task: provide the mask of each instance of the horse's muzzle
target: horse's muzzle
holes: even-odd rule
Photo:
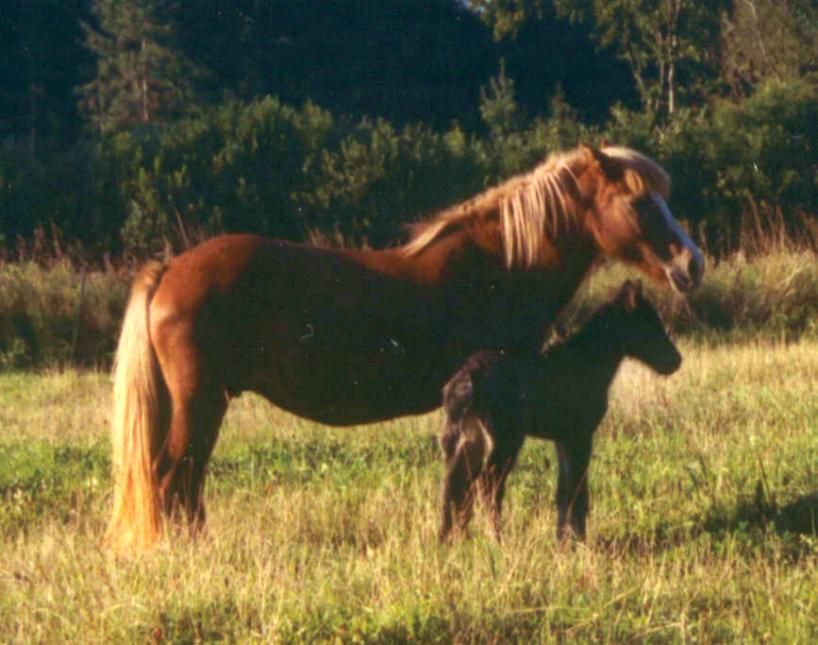
[[[691,291],[700,285],[704,274],[704,258],[698,250],[692,251],[686,248],[679,256],[670,263],[665,266],[665,273],[672,288],[681,293],[686,293]]]

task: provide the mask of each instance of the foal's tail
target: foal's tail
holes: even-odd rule
[[[472,374],[467,370],[463,369],[456,373],[445,386],[443,390],[443,405],[450,423],[459,423],[462,419],[470,410],[474,401],[474,385]]]
[[[129,551],[146,547],[157,540],[162,529],[157,482],[152,467],[153,457],[157,451],[161,433],[160,422],[168,415],[163,413],[163,381],[151,342],[148,325],[148,306],[165,270],[165,266],[157,262],[151,262],[144,267],[134,280],[124,319],[115,360],[112,436],[112,460],[115,484],[112,516],[106,532],[106,542],[117,551]]]

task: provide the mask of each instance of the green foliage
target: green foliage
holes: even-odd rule
[[[616,109],[604,135],[611,141],[631,146],[652,156],[664,166],[673,180],[672,207],[677,216],[688,221],[715,254],[735,251],[741,242],[741,230],[756,213],[780,213],[784,228],[807,244],[811,242],[805,234],[803,222],[815,222],[815,206],[818,202],[818,184],[815,180],[815,169],[818,162],[818,133],[813,124],[818,122],[818,88],[805,81],[792,81],[787,83],[771,82],[760,86],[745,101],[716,100],[704,111],[681,110],[661,126],[647,113]]]
[[[30,151],[11,145],[0,148],[0,239],[8,249],[31,240],[40,229],[66,240],[79,240],[89,256],[120,255],[143,257],[169,250],[178,251],[220,231],[247,231],[293,239],[329,237],[381,245],[401,238],[402,225],[463,199],[537,164],[553,151],[604,138],[615,144],[629,145],[652,156],[667,168],[674,182],[672,209],[715,254],[733,252],[742,241],[741,229],[774,213],[792,235],[814,227],[816,189],[818,90],[809,75],[810,57],[797,69],[748,77],[742,101],[714,97],[719,83],[712,70],[719,3],[617,1],[613,3],[516,2],[472,3],[472,9],[486,20],[558,21],[556,15],[584,21],[601,46],[608,44],[629,60],[644,89],[645,104],[639,112],[615,104],[605,125],[585,124],[557,83],[546,105],[527,115],[504,63],[473,100],[483,120],[483,130],[469,130],[454,122],[446,130],[419,123],[398,127],[386,120],[337,116],[309,102],[298,108],[270,96],[249,101],[226,97],[181,118],[174,107],[159,120],[112,116],[106,133],[61,149]],[[172,56],[174,40],[165,2],[98,3],[102,31],[88,30],[88,37],[106,64],[106,75],[134,76],[113,60],[138,66],[142,29]],[[772,11],[806,53],[815,13],[795,0]],[[157,55],[159,87],[157,97],[181,96],[174,87],[184,63]],[[747,21],[748,3],[738,3],[724,25]],[[122,89],[123,105],[134,107],[133,96]],[[771,17],[769,38],[778,32]],[[763,79],[783,75],[784,81]]]
[[[478,14],[487,25],[492,28],[496,40],[501,40],[505,38],[514,37],[525,22],[541,14],[549,3],[543,0],[465,0],[469,7]]]
[[[814,75],[818,70],[818,6],[808,0],[743,0],[734,4],[732,13],[724,18],[722,31],[724,53],[721,73],[736,95],[744,96],[752,88],[766,81],[793,81],[805,75]]]
[[[480,111],[482,119],[488,127],[492,138],[501,139],[514,131],[519,129],[521,116],[519,108],[515,100],[514,91],[514,81],[506,75],[505,62],[501,60],[500,69],[498,75],[490,79],[488,86],[481,89],[480,98]]]
[[[304,236],[304,220],[292,196],[305,191],[310,180],[307,170],[316,155],[338,137],[331,115],[311,104],[296,110],[270,97],[247,104],[232,100],[199,116],[181,121],[161,132],[150,133],[141,139],[127,132],[108,142],[121,163],[133,165],[118,188],[127,210],[122,227],[122,238],[127,251],[138,254],[150,253],[168,244],[180,249],[215,231],[226,230],[250,231],[289,238]]]
[[[96,58],[96,75],[94,80],[80,88],[84,108],[92,123],[101,132],[136,124],[153,124],[178,115],[184,102],[190,100],[192,92],[189,80],[193,67],[174,47],[173,39],[175,32],[171,20],[172,4],[164,0],[94,0],[93,11],[99,25],[98,29],[83,23],[86,47]]]
[[[727,200],[762,203],[769,206],[786,204],[789,209],[812,210],[818,202],[818,185],[815,180],[815,169],[818,162],[818,132],[814,126],[818,121],[818,88],[803,81],[794,81],[787,84],[773,82],[762,86],[746,101],[738,105],[727,102],[720,103],[714,111],[712,123],[715,135],[713,163],[724,169],[715,187]]]
[[[718,61],[718,53],[714,45],[718,42],[719,17],[728,4],[723,0],[710,0],[703,2],[696,0],[588,0],[580,3],[556,1],[556,5],[561,12],[574,18],[591,23],[598,42],[603,47],[614,47],[620,57],[628,63],[646,111],[665,115],[674,113],[677,108],[710,93],[714,69]]]
[[[464,199],[482,188],[483,177],[478,153],[468,143],[462,131],[455,129],[444,135],[438,134],[423,126],[407,126],[399,133],[389,124],[381,120],[374,122],[365,121],[340,141],[338,148],[323,151],[309,168],[310,175],[306,190],[296,196],[295,200],[309,227],[329,232],[336,231],[346,237],[360,241],[365,239],[380,246],[401,235],[401,225],[417,219],[436,209]]]

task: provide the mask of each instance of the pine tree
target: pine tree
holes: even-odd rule
[[[82,99],[81,106],[94,126],[101,132],[135,125],[160,123],[177,115],[192,95],[191,77],[194,67],[172,46],[175,33],[172,20],[173,5],[165,0],[93,0],[93,11],[99,27],[83,24],[86,48],[96,56],[96,78],[78,89]]]

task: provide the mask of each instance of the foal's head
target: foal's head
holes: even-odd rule
[[[610,314],[614,319],[610,330],[625,355],[639,360],[660,374],[667,375],[671,374],[679,368],[682,358],[674,343],[669,337],[657,311],[644,295],[641,283],[637,281],[626,281],[610,306]]]

